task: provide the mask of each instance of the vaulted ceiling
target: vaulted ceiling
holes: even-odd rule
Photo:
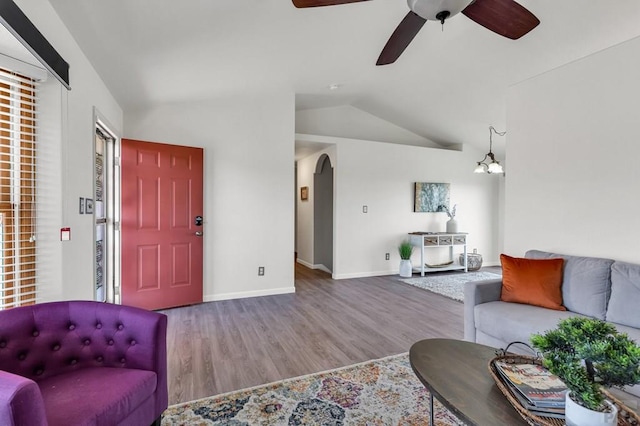
[[[296,9],[289,0],[49,0],[124,109],[156,103],[198,100],[247,92],[291,91],[296,94],[296,109],[350,105],[441,144],[473,143],[485,150],[489,124],[503,130],[506,125],[506,93],[510,85],[640,35],[640,1],[633,0],[524,0],[520,2],[541,20],[540,26],[519,40],[509,40],[489,31],[460,14],[449,19],[443,26],[435,22],[428,22],[396,63],[376,68],[375,63],[388,38],[409,10],[405,0],[376,0],[329,7]],[[329,85],[339,85],[338,89],[330,90]]]

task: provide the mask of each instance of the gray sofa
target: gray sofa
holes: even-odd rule
[[[501,279],[472,282],[465,285],[464,306],[464,340],[504,349],[510,342],[519,341],[530,343],[530,335],[555,328],[559,320],[573,316],[587,316],[605,320],[614,324],[619,331],[628,334],[630,338],[640,343],[640,265],[600,258],[571,256],[534,250],[529,250],[524,257],[535,259],[564,258],[564,264],[562,289],[563,303],[568,311],[558,311],[535,306],[500,301],[502,283]],[[625,390],[633,395],[640,396],[640,385]]]

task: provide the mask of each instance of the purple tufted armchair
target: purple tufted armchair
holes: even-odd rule
[[[0,311],[0,425],[22,426],[59,425],[159,425],[161,415],[168,405],[166,343],[166,315],[125,306],[86,301],[46,303]]]

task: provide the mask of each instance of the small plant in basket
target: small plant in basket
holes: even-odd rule
[[[640,347],[624,333],[619,333],[612,324],[594,318],[572,317],[559,322],[557,329],[540,334],[534,334],[531,338],[532,345],[542,353],[544,366],[564,381],[571,394],[567,396],[579,405],[593,411],[602,412],[608,411],[605,397],[601,391],[601,387],[622,386],[640,383]],[[569,416],[569,401],[567,401],[567,416]]]

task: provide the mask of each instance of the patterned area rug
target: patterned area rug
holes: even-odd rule
[[[230,426],[253,425],[307,425],[311,426],[366,425],[427,425],[429,420],[429,393],[414,374],[409,363],[407,353],[329,371],[291,379],[171,406],[164,414],[162,425],[226,425]],[[464,425],[436,400],[435,405],[436,425]]]
[[[469,272],[465,273],[455,272],[445,275],[440,275],[401,279],[402,282],[427,290],[437,293],[458,301],[464,301],[464,286],[467,282],[500,278],[501,275],[489,272],[480,271],[482,272]]]

